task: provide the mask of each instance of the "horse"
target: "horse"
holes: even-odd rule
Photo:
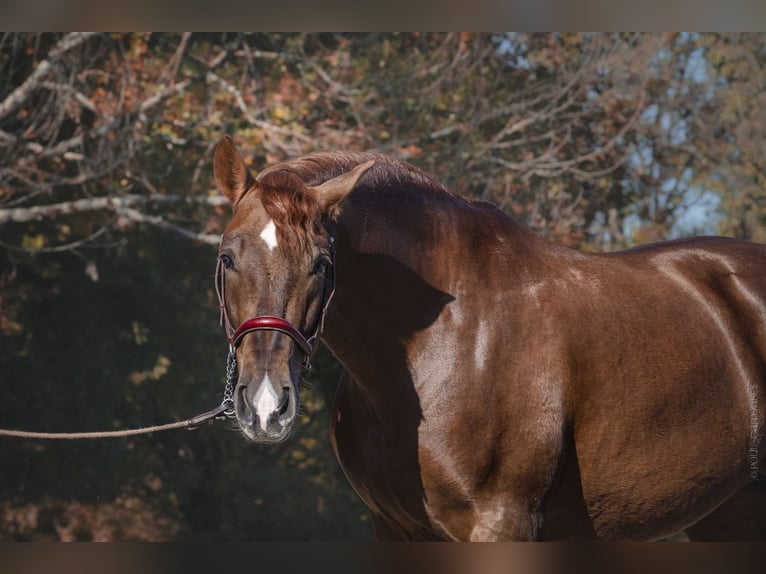
[[[253,177],[229,136],[222,137],[214,153],[214,182],[234,207],[220,242],[217,278],[222,316],[236,364],[232,411],[245,437],[256,442],[286,441],[298,411],[300,378],[320,339],[343,366],[332,415],[331,442],[344,474],[370,511],[376,539],[404,541],[655,540],[683,530],[690,540],[762,539],[766,529],[766,463],[763,436],[766,413],[766,245],[718,236],[678,239],[611,253],[585,253],[559,245],[519,224],[491,204],[461,197],[418,168],[386,155],[357,152],[323,152],[276,164]]]

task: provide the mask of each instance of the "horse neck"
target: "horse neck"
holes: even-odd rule
[[[452,196],[427,198],[410,196],[403,197],[361,197],[345,206],[335,231],[337,242],[337,292],[328,313],[324,340],[334,354],[349,371],[371,403],[378,403],[379,408],[387,408],[382,403],[401,400],[403,394],[410,393],[408,344],[414,336],[429,328],[459,293],[479,293],[494,283],[503,283],[523,252],[527,256],[539,247],[540,239],[493,208],[473,204]],[[392,389],[391,385],[404,385],[405,389]],[[402,408],[399,403],[391,408]]]
[[[335,233],[339,242],[339,257],[356,256],[350,267],[355,276],[355,267],[364,256],[376,256],[380,260],[393,260],[412,271],[422,280],[439,289],[452,289],[455,282],[463,281],[486,263],[482,258],[492,259],[492,267],[498,268],[501,273],[511,272],[519,258],[532,259],[535,255],[555,247],[490,204],[472,201],[441,191],[420,192],[408,190],[388,190],[381,192],[367,190],[362,194],[352,198],[344,208]],[[377,269],[369,268],[369,282],[377,284],[381,278],[385,280],[385,268]]]

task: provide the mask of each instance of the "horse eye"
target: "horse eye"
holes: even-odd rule
[[[231,256],[225,253],[220,255],[220,260],[223,265],[226,269],[232,269],[234,265],[234,264],[233,260]]]
[[[320,274],[324,274],[328,268],[329,262],[323,258],[319,258],[315,263],[312,272],[315,275]]]

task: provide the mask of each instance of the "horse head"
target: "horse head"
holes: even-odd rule
[[[325,223],[364,173],[374,162],[368,161],[317,186],[308,186],[293,172],[277,169],[266,170],[257,179],[253,177],[228,136],[224,136],[215,152],[214,171],[217,188],[232,201],[233,215],[221,238],[216,277],[222,319],[238,368],[233,407],[238,424],[247,438],[259,442],[280,442],[287,438],[299,411],[299,382],[317,342],[334,288],[334,246]]]

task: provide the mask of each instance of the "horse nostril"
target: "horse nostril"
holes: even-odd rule
[[[284,415],[287,411],[289,404],[289,389],[284,389],[284,392],[277,407],[277,412],[280,417]]]
[[[240,420],[247,425],[251,425],[255,423],[255,414],[252,408],[246,399],[246,387],[243,386],[238,389],[237,394],[237,399],[235,402],[235,409]]]

